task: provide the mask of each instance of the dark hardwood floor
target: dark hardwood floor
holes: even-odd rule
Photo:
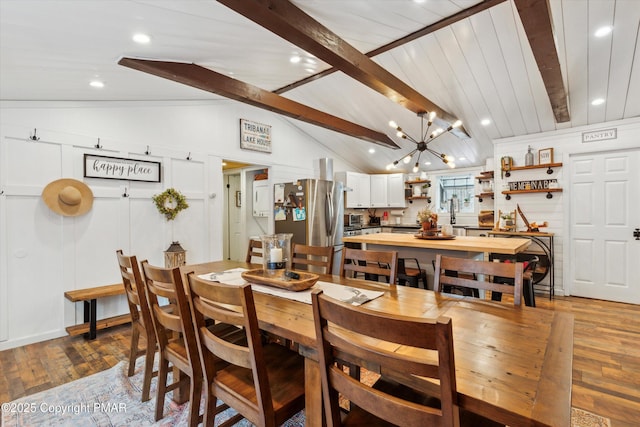
[[[572,406],[610,418],[613,427],[637,427],[640,423],[640,306],[571,297],[557,297],[553,302],[542,296],[537,296],[537,308],[572,312],[575,316]],[[96,341],[87,341],[82,337],[65,337],[0,352],[0,402],[6,402],[56,386],[108,368],[127,358],[131,327],[124,325],[99,332]]]

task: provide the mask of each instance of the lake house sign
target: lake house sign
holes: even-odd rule
[[[114,179],[134,181],[155,182],[160,182],[161,178],[160,174],[161,166],[160,162],[112,157],[89,154],[84,154],[84,177],[93,178]]]
[[[271,126],[243,119],[240,119],[240,134],[241,138],[240,145],[242,149],[246,149],[264,152],[271,153]]]

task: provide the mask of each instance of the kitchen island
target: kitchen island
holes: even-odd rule
[[[427,271],[429,285],[431,289],[433,282],[433,271],[431,264],[438,253],[447,256],[480,259],[488,259],[487,253],[515,254],[525,251],[531,243],[530,239],[522,238],[478,237],[474,236],[458,236],[450,240],[427,240],[417,238],[410,234],[390,233],[379,233],[374,234],[344,237],[343,241],[350,244],[357,243],[361,244],[363,249],[376,250],[396,250],[400,258],[416,258],[419,262],[421,267]]]

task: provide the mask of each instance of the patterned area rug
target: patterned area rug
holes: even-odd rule
[[[153,378],[151,388],[151,399],[145,403],[140,401],[143,377],[144,357],[137,360],[134,377],[127,377],[127,362],[121,362],[109,369],[87,377],[41,392],[15,400],[2,406],[2,416],[0,425],[4,427],[23,426],[93,426],[97,427],[118,426],[188,426],[188,403],[178,405],[171,400],[172,393],[168,393],[164,405],[164,418],[155,423],[155,395],[157,380]],[[283,424],[288,427],[304,426],[304,410]],[[237,413],[233,410],[229,409],[216,417],[216,426]],[[243,419],[236,426],[247,427],[253,425]],[[201,401],[201,413],[204,407],[204,397]]]
[[[136,362],[136,371],[133,377],[126,377],[127,363],[121,362],[112,368],[88,377],[6,403],[2,405],[2,416],[0,425],[8,427],[19,426],[130,426],[182,426],[188,424],[188,404],[178,405],[171,400],[171,394],[165,399],[164,408],[165,417],[158,422],[154,421],[155,397],[147,402],[140,402],[142,379],[143,357]],[[571,427],[611,427],[608,419],[573,407]],[[285,423],[286,427],[304,427],[304,410]],[[217,425],[235,414],[233,410],[229,409],[215,419]],[[245,427],[252,426],[245,419],[235,425]],[[151,395],[155,395],[156,380],[152,380]],[[204,400],[200,402],[203,408]]]

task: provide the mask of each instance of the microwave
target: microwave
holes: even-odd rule
[[[344,216],[344,220],[345,226],[363,226],[364,224],[363,215],[361,214],[345,214]]]

